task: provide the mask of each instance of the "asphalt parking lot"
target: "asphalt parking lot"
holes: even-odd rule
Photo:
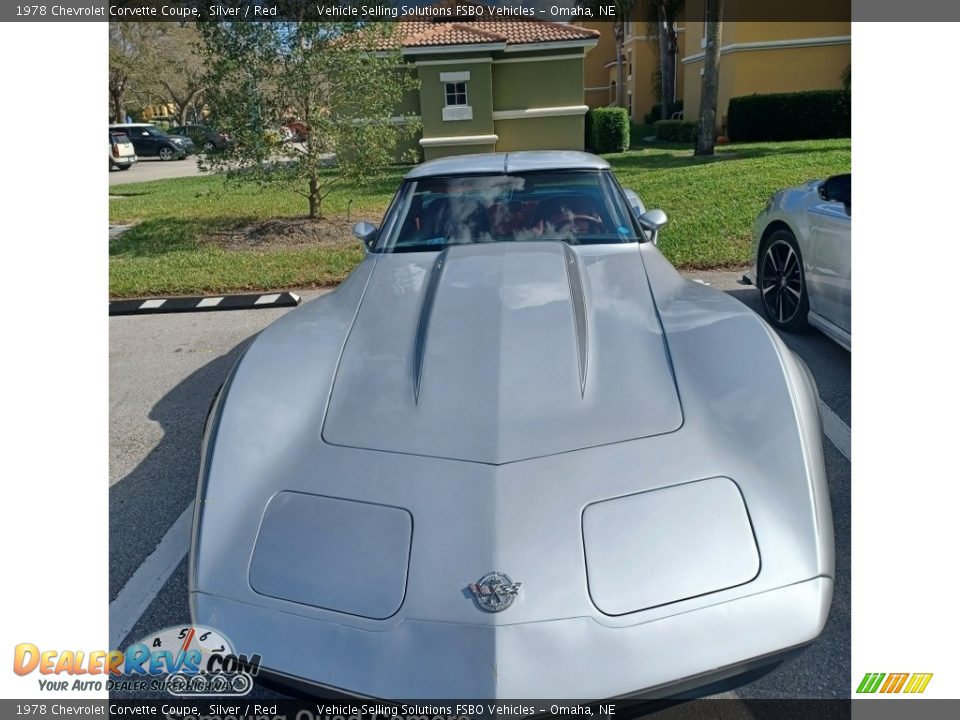
[[[109,185],[113,185],[173,178],[196,176],[204,173],[199,169],[197,156],[193,155],[183,159],[164,161],[157,158],[140,158],[128,170],[120,170],[112,168],[109,171]]]
[[[110,321],[110,579],[111,647],[121,647],[165,627],[189,623],[186,550],[199,461],[199,447],[204,421],[210,402],[245,342],[288,309],[114,317]],[[824,408],[827,439],[824,444],[834,521],[837,571],[832,611],[823,634],[808,650],[764,677],[723,696],[738,699],[797,697],[816,698],[848,698],[850,690],[850,354],[814,331],[784,336],[786,343],[804,359],[816,378]],[[715,286],[760,312],[756,289],[737,284],[741,271],[691,273],[689,277]],[[279,697],[274,690],[257,685],[250,697]],[[664,710],[668,717],[684,717],[684,710]],[[319,295],[319,291],[301,293],[305,302]],[[752,717],[747,711],[728,717]],[[110,176],[129,176],[135,169]]]

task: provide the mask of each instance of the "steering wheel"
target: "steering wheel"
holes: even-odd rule
[[[577,214],[573,216],[572,221],[579,234],[579,229],[582,223],[589,225],[590,227],[586,234],[605,234],[605,227],[603,222],[598,218],[594,216],[582,214]]]

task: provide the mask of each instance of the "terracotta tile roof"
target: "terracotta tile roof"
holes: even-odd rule
[[[406,48],[497,43],[505,43],[509,45],[599,39],[600,33],[594,30],[562,23],[525,18],[447,20],[444,13],[430,17],[403,18],[396,22],[396,34],[391,40],[381,43],[382,50],[399,46]],[[436,9],[449,8],[463,4],[477,5],[467,0],[449,0],[429,7]],[[484,7],[488,18],[498,9],[493,7]]]

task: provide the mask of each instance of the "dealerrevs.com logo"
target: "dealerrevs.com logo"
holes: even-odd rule
[[[923,693],[933,676],[933,673],[866,673],[856,691],[859,694],[870,694],[877,693],[890,694],[897,693],[916,694]]]
[[[14,673],[23,676],[38,672],[39,690],[44,691],[87,690],[164,691],[177,696],[204,695],[236,696],[249,694],[260,667],[261,658],[259,654],[248,656],[235,653],[227,639],[216,630],[200,626],[176,626],[150,635],[131,645],[124,651],[41,650],[31,643],[21,643],[14,648]]]

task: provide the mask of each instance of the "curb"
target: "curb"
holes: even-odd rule
[[[294,307],[299,305],[301,299],[297,294],[289,292],[266,294],[248,294],[205,297],[182,297],[118,300],[109,302],[109,316],[215,311],[257,309],[284,307]]]

